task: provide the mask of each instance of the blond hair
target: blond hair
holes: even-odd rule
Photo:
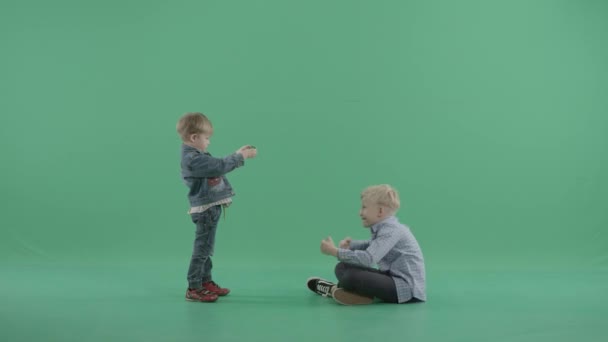
[[[400,207],[400,201],[398,192],[394,188],[387,184],[378,185],[370,186],[363,190],[361,194],[361,201],[389,208],[392,213],[396,212]]]
[[[193,112],[191,113],[187,113],[182,116],[177,123],[176,128],[177,132],[180,136],[183,141],[187,141],[192,134],[210,134],[213,132],[213,128],[211,122],[204,114],[197,112]]]

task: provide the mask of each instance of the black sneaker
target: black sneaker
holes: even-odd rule
[[[327,297],[331,297],[331,289],[335,284],[319,277],[312,277],[307,280],[307,287],[313,292],[322,296]]]

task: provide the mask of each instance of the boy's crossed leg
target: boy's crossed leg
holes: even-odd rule
[[[318,277],[312,277],[307,280],[307,287],[312,291],[320,295],[327,297],[332,297],[337,302],[344,305],[369,304],[373,302],[374,298],[378,298],[384,302],[397,303],[398,301],[396,289],[394,282],[391,276],[378,270],[340,262],[335,269],[335,273],[340,283],[336,284]]]
[[[393,303],[398,303],[397,290],[393,279],[389,274],[375,269],[341,262],[336,265],[335,272],[338,281],[338,287],[344,291],[350,292],[362,296],[369,298],[378,298],[384,302]]]

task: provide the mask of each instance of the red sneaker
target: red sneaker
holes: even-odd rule
[[[206,302],[213,302],[217,301],[218,297],[216,294],[211,293],[208,291],[204,289],[192,289],[188,288],[186,292],[185,298],[187,301]]]
[[[213,281],[207,281],[209,282],[205,282],[202,284],[203,288],[209,292],[218,296],[226,296],[229,292],[230,294],[230,290],[226,288],[221,288],[218,284]]]

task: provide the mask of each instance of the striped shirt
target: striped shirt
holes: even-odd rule
[[[424,259],[418,243],[408,227],[400,223],[395,216],[391,216],[376,224],[371,227],[371,240],[353,240],[350,244],[350,249],[338,249],[338,259],[341,261],[366,267],[372,267],[375,263],[380,271],[389,272],[395,283],[399,302],[403,303],[414,298],[424,301],[426,300]]]
[[[188,214],[201,213],[216,205],[221,205],[225,207],[228,207],[232,202],[232,198],[230,197],[215,202],[204,205],[189,208]]]

